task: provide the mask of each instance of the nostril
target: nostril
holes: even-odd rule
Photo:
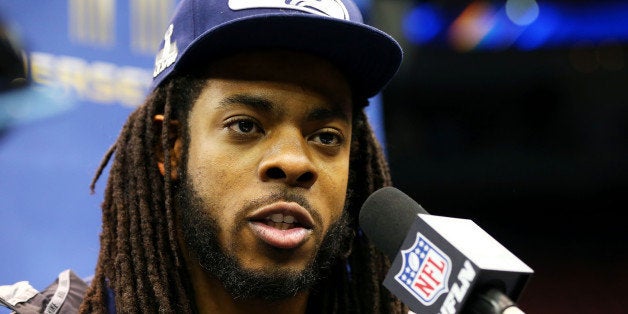
[[[271,179],[279,179],[286,178],[286,173],[285,175],[284,171],[279,168],[275,167],[268,169],[266,172],[267,177]]]
[[[307,182],[311,181],[314,177],[314,174],[311,172],[307,172],[298,177],[297,181],[300,182]]]

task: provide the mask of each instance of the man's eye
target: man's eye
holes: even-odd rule
[[[322,144],[328,146],[337,146],[341,144],[342,142],[342,137],[338,134],[335,132],[322,132],[315,135],[314,138],[316,140]]]
[[[240,134],[248,134],[261,133],[262,129],[259,127],[257,123],[251,120],[247,119],[241,119],[232,121],[228,124],[228,128],[233,131]]]
[[[236,123],[239,130],[245,133],[249,133],[250,132],[255,128],[255,124],[253,122],[249,121],[240,121]]]

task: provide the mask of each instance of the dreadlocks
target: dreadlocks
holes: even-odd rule
[[[119,313],[146,312],[176,312],[191,313],[195,311],[190,280],[177,241],[175,204],[173,197],[176,188],[170,177],[171,170],[169,148],[176,137],[167,126],[176,118],[184,127],[190,107],[202,90],[202,78],[180,77],[169,80],[153,91],[144,104],[130,115],[117,140],[105,155],[92,182],[91,190],[113,156],[114,160],[109,173],[102,210],[101,245],[95,275],[80,310],[81,313],[106,313],[110,302],[115,298],[115,307]],[[374,248],[358,228],[357,219],[360,206],[370,194],[379,188],[392,184],[385,159],[363,111],[364,102],[354,105],[353,130],[347,203],[352,228],[357,233],[351,242],[352,254],[333,265],[330,274],[312,289],[308,308],[309,312],[338,313],[400,313],[407,309],[386,290],[382,288],[381,283],[390,265],[388,259]],[[153,119],[157,113],[165,116],[160,132]],[[160,175],[157,162],[161,157],[164,161],[166,175]],[[163,147],[163,157],[157,151],[155,147]]]

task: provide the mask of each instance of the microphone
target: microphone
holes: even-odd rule
[[[384,187],[371,194],[362,206],[358,224],[378,249],[388,256],[392,263],[383,283],[385,287],[395,295],[415,313],[468,313],[487,314],[498,313],[505,314],[524,313],[514,304],[534,271],[525,264],[471,220],[431,215],[409,196],[394,187]]]

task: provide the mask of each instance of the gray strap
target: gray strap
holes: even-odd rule
[[[46,314],[56,314],[61,307],[67,297],[70,286],[70,270],[65,270],[59,274],[58,281],[58,285],[57,289],[55,293],[48,304],[44,312]]]

